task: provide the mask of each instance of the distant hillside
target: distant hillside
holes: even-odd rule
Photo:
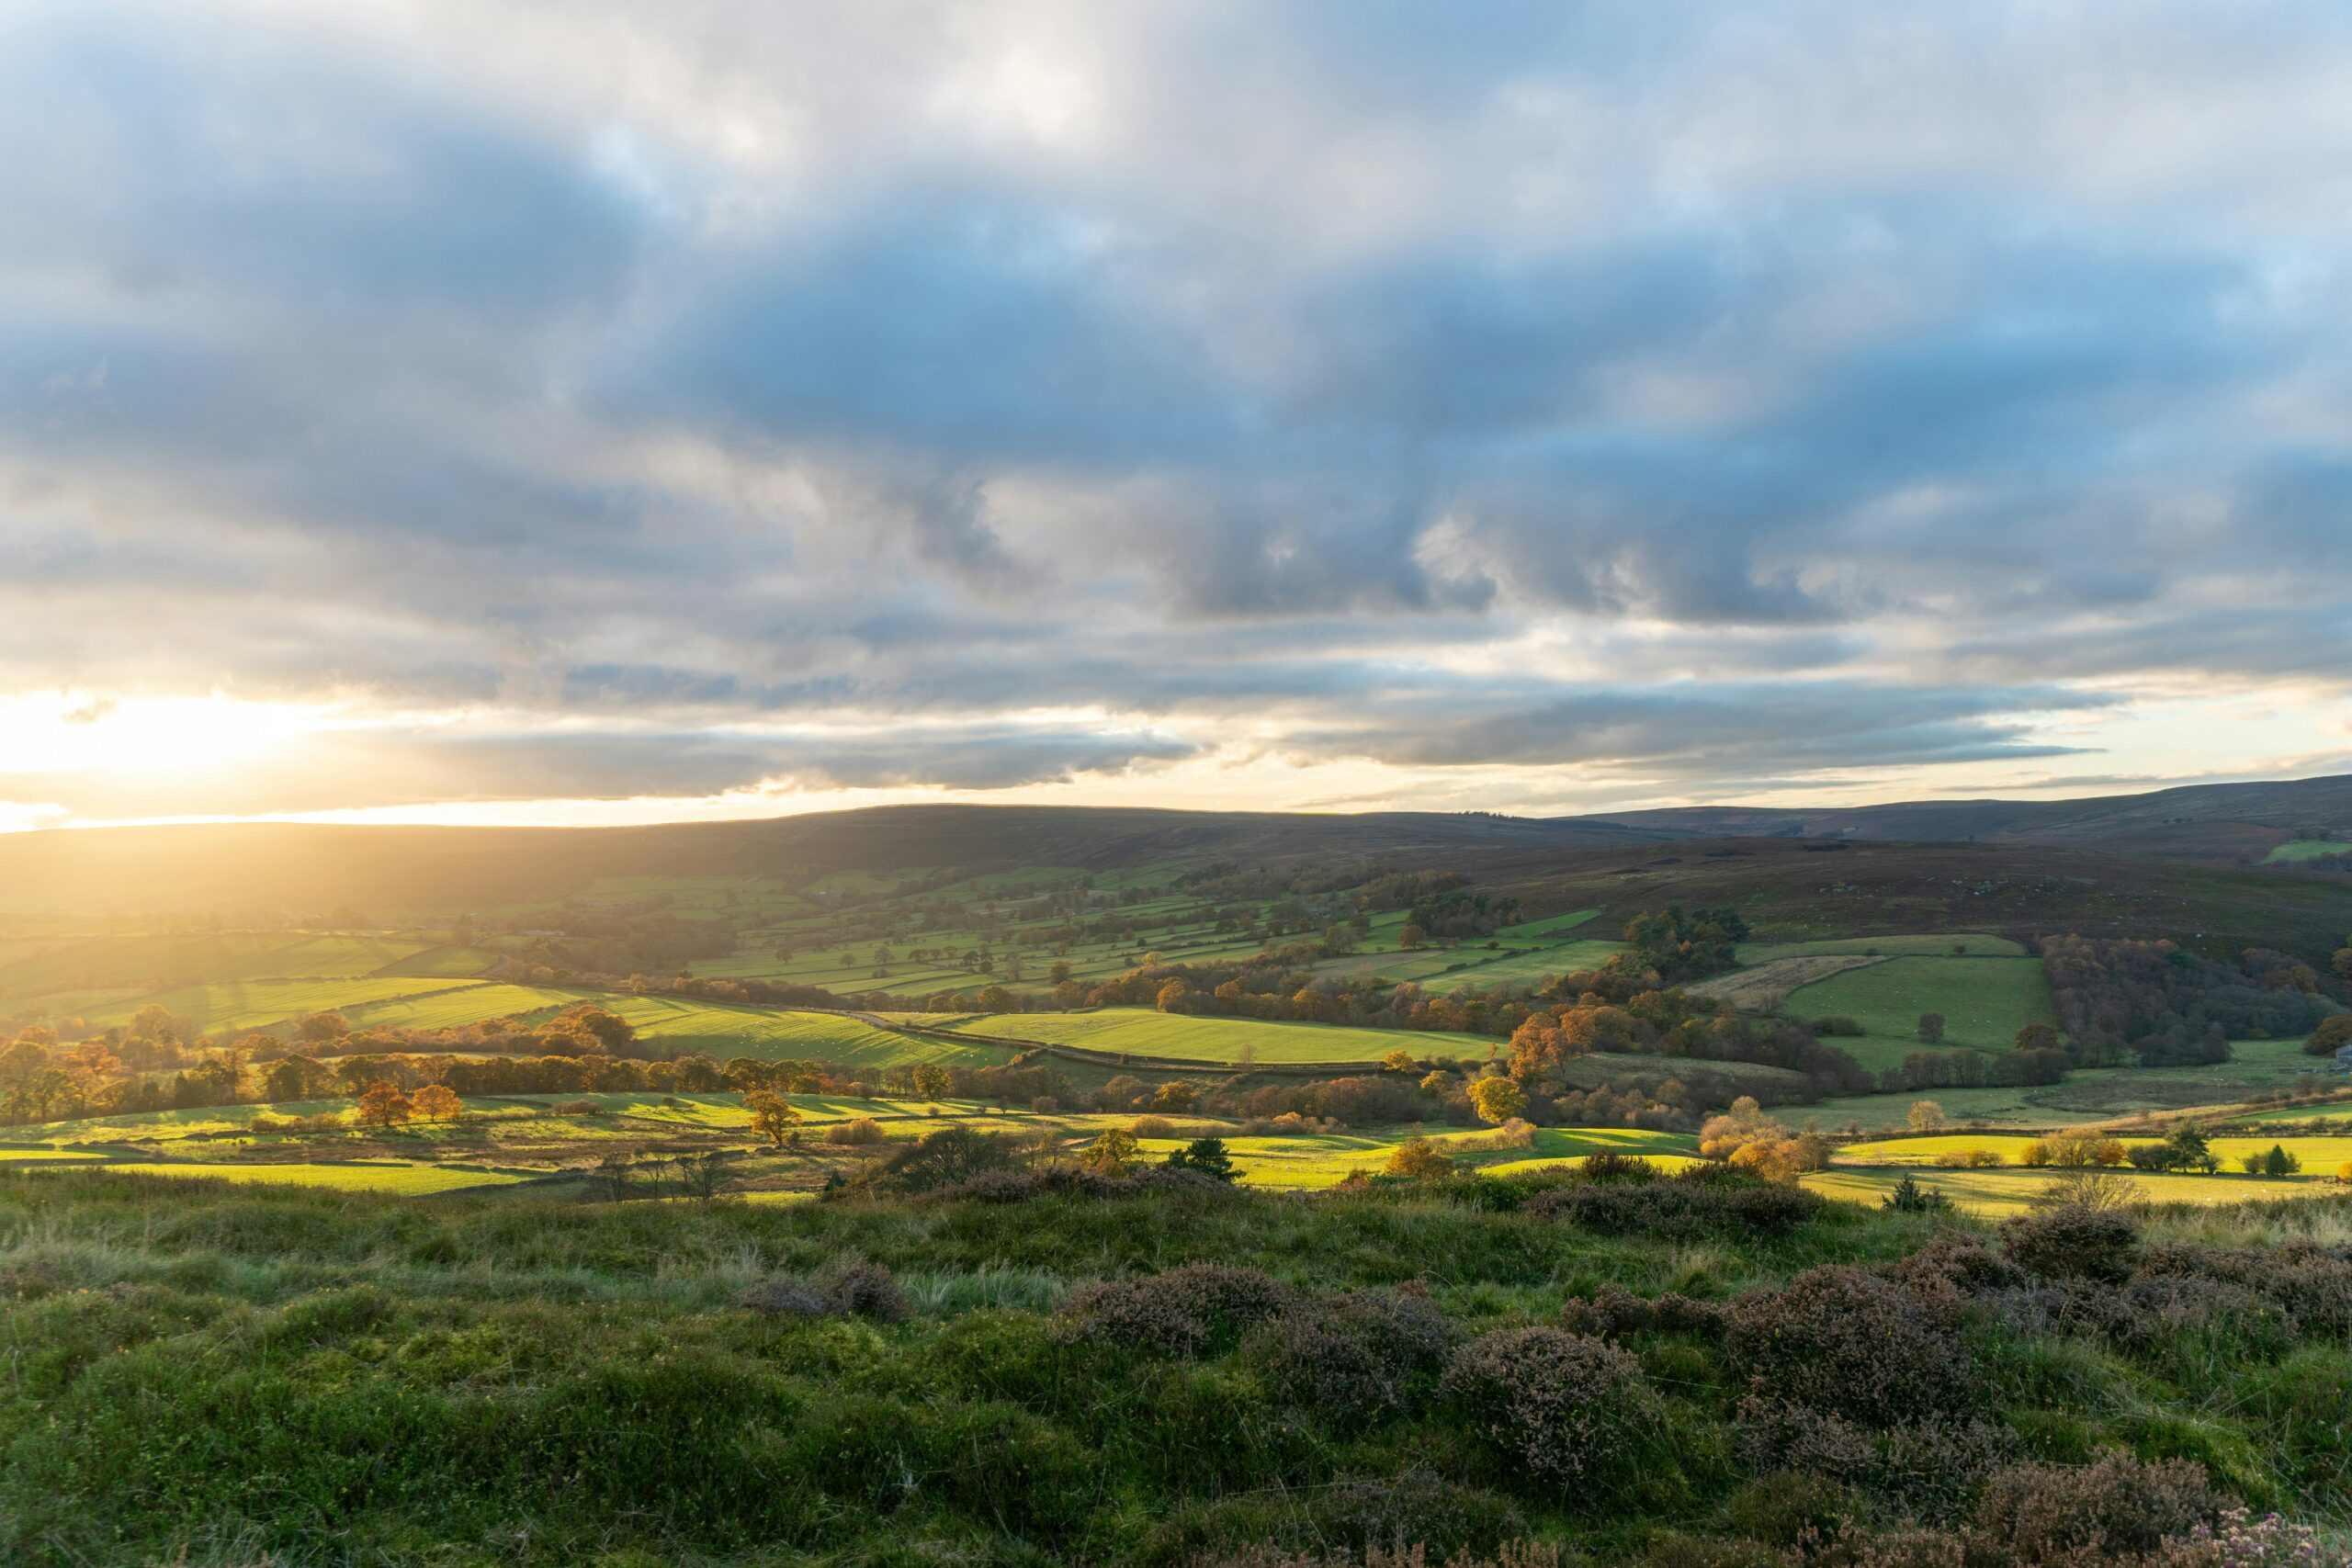
[[[1405,867],[1442,864],[1467,854],[1659,843],[1676,836],[1669,830],[1611,823],[1410,813],[1330,816],[1136,809],[945,805],[894,807],[746,821],[618,829],[475,829],[266,824],[199,825],[0,835],[0,913],[328,911],[345,905],[377,914],[466,908],[561,897],[601,876],[759,875],[795,881],[848,869],[888,873],[950,866],[978,872],[1042,864],[1094,870],[1159,863],[1356,859]]]
[[[1985,800],[1902,802],[1851,807],[1787,808],[1730,807],[1663,809],[1618,814],[1609,819],[1634,827],[1692,837],[1817,837],[1887,840],[2033,843],[2220,863],[2260,858],[2309,827],[2352,830],[2352,774],[2298,781],[2187,786],[2143,794],[2052,801]]]
[[[2152,860],[2232,867],[2313,828],[2352,827],[2352,776],[2289,783],[2199,786],[2138,795],[2056,802],[1920,802],[1824,809],[1707,807],[1549,819],[1430,812],[1329,815],[975,805],[904,806],[747,821],[616,829],[471,829],[262,824],[184,826],[0,835],[0,914],[322,914],[348,907],[379,917],[465,910],[567,897],[599,877],[752,875],[797,883],[831,873],[1057,866],[1096,871],[1167,863],[1340,862],[1473,871],[1485,882],[1519,885],[1549,874],[1609,886],[1623,863],[1723,863],[1759,839],[2040,847],[2098,852],[2069,874],[2120,895],[2168,881],[2131,865]],[[2256,905],[2272,897],[2317,900],[2310,918],[2352,931],[2352,916],[2333,913],[2346,882],[2276,869],[2245,874]],[[1806,858],[1781,863],[1771,880],[1804,880],[1830,868]],[[1964,865],[1932,874],[1949,882]]]

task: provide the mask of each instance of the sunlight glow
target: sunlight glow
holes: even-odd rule
[[[215,693],[203,696],[115,698],[77,690],[0,697],[0,774],[63,773],[145,774],[213,771],[249,764],[273,749],[321,728],[334,710],[321,705],[247,701]]]

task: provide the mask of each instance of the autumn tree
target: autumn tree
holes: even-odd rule
[[[460,1115],[464,1108],[460,1097],[445,1084],[430,1083],[419,1088],[411,1098],[411,1105],[415,1114],[432,1122],[449,1122]]]
[[[1449,1175],[1454,1168],[1453,1159],[1435,1142],[1425,1136],[1416,1136],[1407,1140],[1394,1150],[1383,1170],[1386,1175],[1420,1179]]]
[[[2310,1055],[2331,1056],[2342,1046],[2352,1043],[2352,1015],[2337,1014],[2323,1020],[2306,1039],[2303,1049]]]
[[[1906,1122],[1912,1133],[1928,1134],[1940,1131],[1945,1124],[1945,1112],[1938,1101],[1924,1099],[1911,1103],[1906,1115]]]
[[[389,1081],[379,1080],[369,1085],[358,1097],[356,1118],[361,1126],[387,1128],[408,1122],[414,1110],[411,1097]]]
[[[934,1062],[925,1062],[915,1065],[910,1071],[909,1079],[917,1096],[928,1100],[936,1100],[947,1094],[953,1084],[952,1075],[944,1066]]]
[[[1121,1128],[1108,1128],[1079,1153],[1079,1163],[1085,1168],[1105,1176],[1118,1176],[1125,1174],[1136,1157],[1139,1144],[1132,1133]]]
[[[752,1128],[775,1147],[783,1147],[787,1136],[801,1120],[801,1113],[781,1095],[766,1089],[755,1089],[745,1095],[744,1103],[751,1115]]]
[[[1474,1109],[1481,1120],[1492,1124],[1499,1125],[1519,1115],[1526,1107],[1527,1095],[1518,1082],[1507,1077],[1496,1076],[1479,1079],[1469,1086],[1469,1096]]]

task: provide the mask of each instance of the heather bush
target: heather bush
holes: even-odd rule
[[[1097,1281],[1074,1291],[1063,1304],[1061,1320],[1072,1337],[1144,1347],[1174,1355],[1198,1355],[1296,1305],[1300,1297],[1294,1288],[1256,1269],[1212,1264],[1193,1264],[1136,1279]]]
[[[1290,1404],[1312,1410],[1338,1424],[1379,1420],[1404,1410],[1442,1371],[1458,1337],[1450,1321],[1422,1294],[1366,1291],[1306,1301],[1263,1324],[1251,1337],[1248,1350],[1272,1394]]]
[[[2352,1341],[2352,1259],[2305,1242],[2275,1248],[2227,1248],[2179,1242],[2150,1249],[2139,1269],[2141,1280],[2191,1278],[2222,1281],[2245,1287],[2277,1303],[2288,1315],[2298,1334],[2319,1340]]]
[[[1880,1269],[1887,1278],[1916,1290],[1933,1290],[1947,1286],[1966,1296],[2025,1284],[2027,1276],[2018,1265],[1971,1235],[1946,1230],[1932,1237],[1925,1246]]]
[[[2004,1426],[1986,1419],[1928,1416],[1874,1427],[1826,1410],[1752,1394],[1738,1408],[1736,1423],[1738,1453],[1751,1467],[1781,1469],[1821,1477],[1889,1502],[1915,1517],[1951,1519],[1963,1511],[1984,1478],[2018,1457],[2017,1438]]]
[[[2067,1204],[2018,1216],[2001,1226],[2003,1248],[2011,1260],[2030,1272],[2048,1279],[2075,1277],[2119,1283],[2130,1277],[2138,1264],[2139,1225],[2128,1213]]]
[[[1638,1235],[1672,1238],[1711,1235],[1781,1235],[1819,1213],[1824,1200],[1804,1189],[1769,1183],[1736,1173],[1714,1174],[1709,1167],[1695,1167],[1690,1172],[1662,1179],[1575,1180],[1531,1197],[1521,1210],[1531,1215],[1566,1222],[1607,1235]]]
[[[879,1264],[850,1259],[819,1279],[808,1280],[787,1275],[775,1277],[752,1287],[739,1298],[741,1304],[771,1316],[856,1316],[882,1322],[902,1322],[912,1315],[912,1302],[891,1271]]]
[[[1727,1314],[1726,1343],[1730,1363],[1738,1373],[1756,1379],[1768,1397],[1829,1412],[1881,1427],[1936,1416],[1966,1414],[1977,1403],[1968,1353],[1951,1326],[1928,1315],[1932,1298],[1859,1268],[1830,1266],[1806,1270],[1781,1291],[1756,1293],[1733,1303]]]
[[[1564,1305],[1558,1324],[1565,1331],[1614,1340],[1643,1333],[1684,1335],[1703,1338],[1718,1338],[1724,1330],[1724,1309],[1672,1292],[1652,1299],[1643,1298],[1613,1281],[1601,1284],[1589,1300],[1572,1299]]]
[[[2004,1560],[2024,1565],[2088,1563],[2151,1553],[2169,1539],[2188,1538],[2199,1526],[2209,1530],[2219,1522],[2226,1499],[2213,1489],[2202,1466],[2181,1459],[2148,1463],[2115,1450],[2086,1465],[2026,1464],[2002,1470],[1990,1478],[1971,1520],[1974,1536],[2007,1554]]]
[[[1498,1460],[1537,1482],[1567,1489],[1572,1506],[1596,1499],[1622,1487],[1664,1447],[1665,1423],[1660,1403],[1633,1356],[1598,1339],[1544,1326],[1494,1332],[1457,1349],[1442,1380],[1442,1392],[1470,1436]]]

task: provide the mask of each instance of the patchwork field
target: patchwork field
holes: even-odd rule
[[[1795,990],[1849,970],[1883,962],[1881,958],[1858,954],[1824,953],[1779,957],[1696,982],[1686,987],[1693,994],[1724,1002],[1749,1013],[1766,1013],[1779,1010]]]
[[[958,1032],[978,1037],[1023,1040],[1083,1048],[1089,1051],[1219,1064],[1334,1062],[1375,1063],[1390,1052],[1402,1049],[1417,1058],[1445,1055],[1481,1060],[1497,1043],[1482,1036],[1366,1029],[1295,1022],[1180,1016],[1136,1009],[1107,1009],[1085,1013],[1012,1015],[974,1019],[959,1026]]]
[[[1793,1015],[1810,1019],[1848,1016],[1861,1023],[1864,1040],[1902,1046],[1902,1053],[1925,1048],[1916,1032],[1918,1017],[1928,1010],[1941,1012],[1947,1021],[1941,1048],[2007,1049],[2019,1030],[2031,1023],[2055,1024],[2048,981],[2039,958],[1995,957],[1899,956],[1871,964],[1798,987],[1788,996],[1784,1009]],[[1841,1039],[1832,1043],[1849,1050],[1860,1042]]]
[[[1947,1195],[1958,1208],[1981,1217],[2000,1218],[2024,1212],[2052,1179],[2049,1172],[2003,1169],[1968,1170],[1838,1168],[1803,1176],[1802,1185],[1828,1198],[1876,1207],[1906,1174],[1923,1187]],[[2130,1182],[2146,1202],[2199,1206],[2231,1205],[2258,1201],[2318,1198],[2343,1190],[2335,1182],[2308,1177],[2274,1179],[2229,1174],[2211,1175],[2123,1172],[2120,1178]]]
[[[1838,1165],[1934,1165],[1953,1155],[1980,1150],[1997,1156],[2006,1165],[2018,1166],[2033,1139],[2024,1134],[1949,1134],[1876,1141],[1841,1146],[1834,1158]],[[2352,1136],[2306,1136],[2221,1135],[2209,1138],[2210,1150],[2228,1171],[2248,1154],[2259,1155],[2277,1145],[2301,1162],[2303,1175],[2330,1178],[2352,1157]],[[2144,1136],[2123,1141],[2148,1141]]]
[[[968,1046],[892,1032],[846,1014],[774,1010],[682,998],[646,997],[607,998],[610,1009],[638,1027],[641,1038],[680,1051],[693,1051],[718,1057],[743,1056],[882,1066],[929,1060],[1002,1061],[1009,1051],[978,1043]]]

